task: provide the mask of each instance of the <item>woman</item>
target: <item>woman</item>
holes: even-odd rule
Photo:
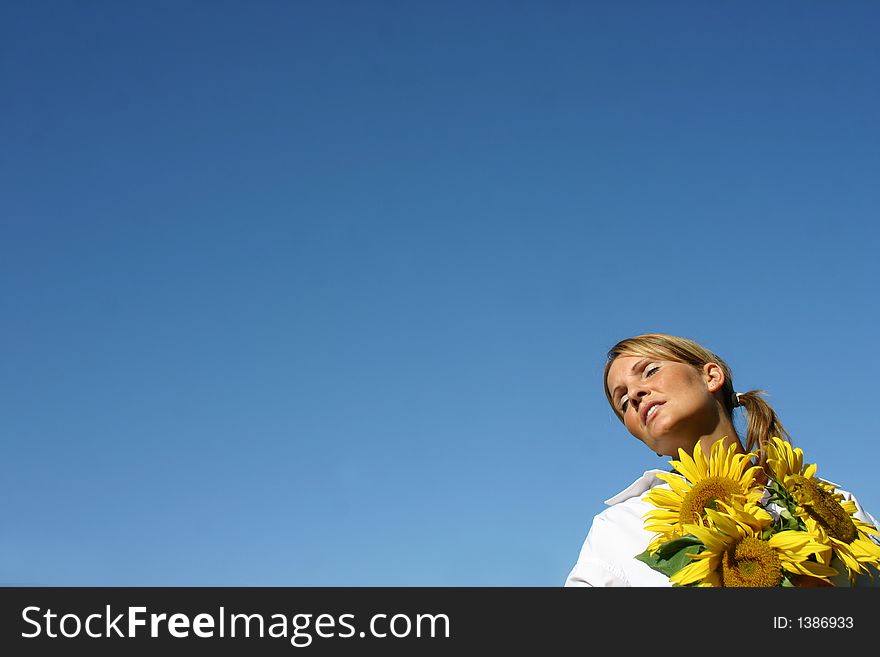
[[[766,482],[767,444],[772,436],[788,441],[788,435],[774,410],[762,397],[762,391],[735,392],[731,371],[725,361],[693,340],[665,334],[645,334],[621,340],[609,350],[604,372],[605,394],[615,413],[629,432],[659,456],[679,458],[679,450],[693,456],[697,447],[707,456],[718,442],[738,454],[753,453],[757,455],[755,465],[761,466],[756,477]],[[663,488],[670,489],[667,470],[649,470],[623,491],[606,501],[608,507],[594,518],[576,563],[566,579],[565,586],[672,586],[669,577],[636,558],[657,538],[657,534],[645,528],[645,514],[658,508],[652,503]],[[749,416],[744,443],[734,427],[733,409],[741,406]],[[851,494],[838,488],[837,492],[856,504],[855,518],[877,527],[877,521],[861,508]],[[860,533],[858,543],[853,549],[860,555],[880,548]],[[870,583],[874,579],[860,572],[856,584]],[[847,585],[847,575],[829,579],[838,585]]]

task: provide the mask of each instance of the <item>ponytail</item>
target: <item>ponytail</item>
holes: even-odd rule
[[[738,393],[736,397],[740,405],[744,407],[748,417],[745,450],[749,452],[755,451],[757,455],[757,465],[766,466],[766,450],[765,446],[771,437],[778,437],[790,442],[789,433],[784,429],[776,412],[764,398],[765,390],[751,390],[744,393]]]

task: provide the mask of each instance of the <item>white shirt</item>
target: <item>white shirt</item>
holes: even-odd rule
[[[655,486],[670,488],[668,484],[655,476],[668,470],[653,469],[647,471],[627,488],[605,502],[608,507],[595,516],[575,564],[565,582],[564,587],[590,586],[597,587],[671,587],[668,577],[634,557],[644,551],[655,534],[644,529],[644,514],[657,507],[644,499],[647,492]],[[837,492],[843,494],[845,500],[854,499],[858,509],[855,517],[877,526],[877,521],[865,511],[851,493],[837,488]],[[880,585],[880,576],[872,583],[866,576],[859,579],[859,585]],[[842,579],[834,578],[838,585],[847,586],[846,577],[842,574]]]
[[[645,550],[655,533],[644,530],[644,515],[655,506],[643,499],[646,492],[656,486],[670,487],[655,475],[667,471],[654,469],[646,472],[623,491],[604,502],[610,506],[595,516],[575,564],[565,582],[565,587],[582,586],[608,587],[643,586],[671,586],[668,577],[633,557]]]

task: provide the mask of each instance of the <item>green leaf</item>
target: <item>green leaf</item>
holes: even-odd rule
[[[645,563],[654,569],[659,570],[658,566],[660,562],[656,555],[652,554],[647,550],[635,556],[636,559],[641,561]]]
[[[693,536],[686,536],[665,542],[655,553],[651,554],[647,550],[635,557],[652,568],[670,577],[693,561],[688,554],[697,554],[704,549],[703,544]]]
[[[672,575],[691,563],[693,560],[687,555],[692,554],[697,554],[703,550],[702,544],[698,545],[691,545],[683,548],[667,561],[668,574]]]
[[[658,556],[662,559],[668,559],[685,547],[696,545],[702,546],[701,540],[689,534],[678,538],[667,541],[661,545],[657,552]]]

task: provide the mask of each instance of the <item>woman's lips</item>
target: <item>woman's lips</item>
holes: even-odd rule
[[[645,424],[647,425],[656,415],[659,411],[663,403],[659,402],[651,406],[646,414]],[[657,410],[651,410],[655,408]]]

